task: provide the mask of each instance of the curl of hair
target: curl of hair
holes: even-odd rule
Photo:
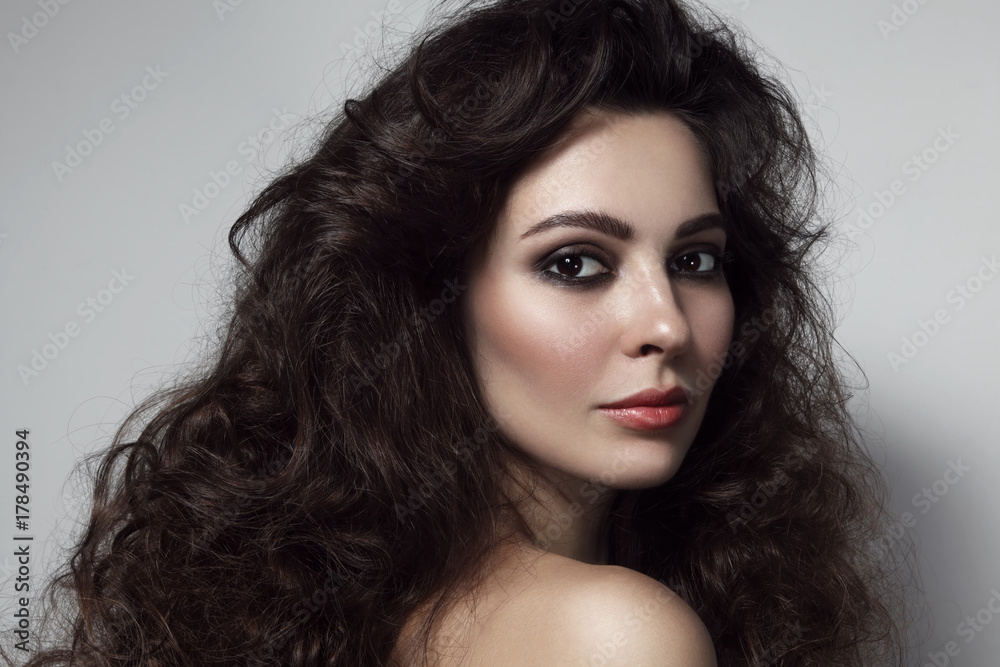
[[[676,477],[658,488],[618,492],[606,530],[610,560],[666,582],[696,610],[712,634],[720,666],[902,664],[903,630],[893,607],[893,558],[877,546],[886,493],[884,482],[863,449],[846,404],[850,395],[835,360],[832,311],[815,284],[811,251],[830,231],[817,220],[817,161],[791,93],[757,65],[744,38],[723,22],[671,0],[503,0],[467,3],[435,27],[361,99],[347,100],[310,155],[269,184],[235,222],[228,239],[241,271],[224,339],[204,370],[145,401],[122,425],[96,473],[94,504],[67,571],[52,584],[73,602],[68,640],[34,655],[29,665],[393,665],[400,626],[418,606],[432,601],[436,617],[487,570],[509,506],[499,484],[511,461],[530,463],[494,424],[477,389],[460,314],[467,256],[489,236],[514,179],[585,109],[673,113],[691,128],[708,158],[735,259],[726,270],[736,309],[735,341],[717,376],[702,428]],[[134,440],[126,436],[143,415],[152,413]]]

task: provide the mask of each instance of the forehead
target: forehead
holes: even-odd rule
[[[717,209],[708,161],[695,136],[683,121],[666,111],[627,115],[613,112],[589,110],[578,115],[556,143],[527,168],[514,184],[498,221],[498,235],[510,237],[519,236],[538,220],[568,208],[604,210],[627,219],[646,220],[679,219]]]

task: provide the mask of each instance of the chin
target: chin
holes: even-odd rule
[[[603,469],[595,473],[592,479],[604,486],[622,490],[636,490],[655,487],[669,482],[675,475],[682,463],[688,447],[680,451],[673,447],[662,443],[649,443],[645,446],[619,449],[610,459],[611,463]]]

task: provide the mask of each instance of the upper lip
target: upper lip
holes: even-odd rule
[[[684,388],[679,385],[668,389],[647,388],[617,402],[601,405],[602,408],[629,408],[643,406],[655,407],[678,403],[689,403],[690,399]]]

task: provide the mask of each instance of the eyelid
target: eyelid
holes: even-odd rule
[[[581,287],[591,283],[604,280],[617,273],[617,260],[606,251],[589,240],[575,243],[562,244],[547,252],[535,263],[534,270],[536,274],[541,274],[546,278]],[[678,276],[678,280],[709,281],[724,273],[726,265],[734,258],[732,251],[727,250],[724,243],[720,244],[714,241],[692,242],[665,258],[665,267],[673,275]],[[579,277],[564,276],[548,270],[556,261],[567,256],[589,257],[600,263],[608,270],[591,276]],[[672,268],[677,259],[690,255],[706,253],[715,257],[715,266],[709,271],[678,271]]]
[[[614,258],[609,258],[607,252],[600,248],[595,247],[592,243],[584,243],[562,244],[551,251],[544,253],[540,259],[534,264],[532,271],[539,279],[553,282],[564,287],[584,288],[605,282],[616,274]],[[598,262],[605,270],[590,276],[565,276],[549,269],[561,259],[568,256],[573,257],[585,257]]]
[[[728,235],[720,230],[716,229],[710,230],[704,230],[696,234],[671,242],[671,246],[679,249],[672,254],[675,256],[679,253],[687,252],[691,248],[709,246],[721,252],[723,252],[728,241]]]
[[[698,247],[685,250],[674,255],[669,262],[668,267],[672,267],[677,259],[691,255],[708,254],[714,258],[714,265],[712,269],[707,271],[680,271],[679,274],[689,277],[711,276],[725,272],[725,266],[734,259],[733,252],[713,245],[709,247]]]
[[[702,252],[711,252],[723,255],[726,251],[725,245],[712,242],[701,242],[685,246],[670,255],[670,261],[688,254]]]
[[[614,266],[617,262],[613,256],[603,249],[588,241],[576,243],[562,244],[543,254],[537,264],[536,268],[545,269],[562,256],[571,255],[581,255],[591,257],[599,261],[607,268],[613,270]]]

